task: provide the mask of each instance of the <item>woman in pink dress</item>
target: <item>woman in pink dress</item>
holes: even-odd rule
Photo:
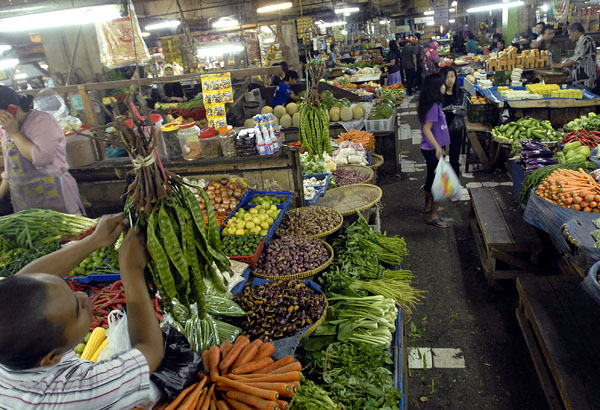
[[[80,197],[76,181],[68,171],[68,165],[66,159],[66,140],[63,130],[56,120],[48,113],[21,107],[21,100],[17,93],[8,87],[0,86],[0,130],[2,137],[2,149],[4,157],[4,170],[0,187],[0,198],[4,197],[9,190],[14,212],[32,208],[50,209],[67,213],[85,213]]]

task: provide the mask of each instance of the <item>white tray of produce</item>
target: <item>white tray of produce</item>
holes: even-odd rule
[[[365,121],[365,127],[366,131],[373,132],[389,132],[394,131],[396,119],[397,110],[395,107],[393,113],[389,119],[368,120],[368,115]]]

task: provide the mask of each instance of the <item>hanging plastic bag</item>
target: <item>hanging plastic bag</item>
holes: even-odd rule
[[[436,169],[435,176],[431,190],[432,198],[437,202],[446,199],[448,199],[460,194],[461,187],[459,179],[452,168],[449,163],[448,164],[443,157],[439,161],[438,165]]]
[[[195,380],[201,364],[201,356],[195,351],[191,349],[186,337],[169,324],[165,324],[161,329],[163,337],[164,354],[160,367],[152,374],[151,379],[165,394],[172,401],[183,390]]]
[[[108,360],[121,353],[131,350],[132,346],[128,332],[127,314],[122,310],[114,310],[109,313],[108,320],[109,327],[106,333],[108,344],[104,350],[99,355],[98,361]]]

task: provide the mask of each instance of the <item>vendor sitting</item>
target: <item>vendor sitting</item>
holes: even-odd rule
[[[538,38],[536,41],[531,43],[531,48],[534,49],[545,50],[549,50],[552,41],[555,35],[555,31],[552,25],[546,25],[543,30],[542,34]]]
[[[293,70],[289,70],[286,74],[283,81],[279,83],[274,97],[272,106],[275,107],[279,105],[285,106],[291,101],[297,101],[299,97],[294,94],[291,86],[295,85],[297,80],[299,77],[297,72]]]
[[[124,230],[126,223],[122,215],[111,215],[101,219],[94,233],[82,240],[30,263],[14,276],[0,281],[0,409],[32,409],[131,409],[137,406],[150,407],[154,388],[150,382],[150,376],[161,364],[163,353],[162,336],[144,277],[144,271],[147,264],[146,247],[141,233],[136,229],[129,230],[119,250],[119,262],[122,280],[127,301],[128,328],[132,349],[107,360],[98,363],[76,358],[73,349],[84,339],[90,327],[92,316],[92,303],[86,294],[81,292],[73,293],[63,278],[94,251],[112,245]]]

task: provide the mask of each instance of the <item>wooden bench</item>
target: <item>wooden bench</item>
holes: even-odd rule
[[[541,249],[541,243],[533,228],[524,221],[521,213],[512,197],[512,189],[508,186],[500,186],[492,188],[469,188],[471,199],[472,209],[470,224],[480,256],[482,265],[490,286],[498,279],[514,279],[519,276],[530,275],[539,271],[538,267],[533,262]]]
[[[580,286],[581,278],[574,276],[549,276],[545,277],[517,278],[517,288],[520,300],[516,315],[535,366],[542,387],[551,410],[568,409],[585,410],[600,409],[600,307]]]

